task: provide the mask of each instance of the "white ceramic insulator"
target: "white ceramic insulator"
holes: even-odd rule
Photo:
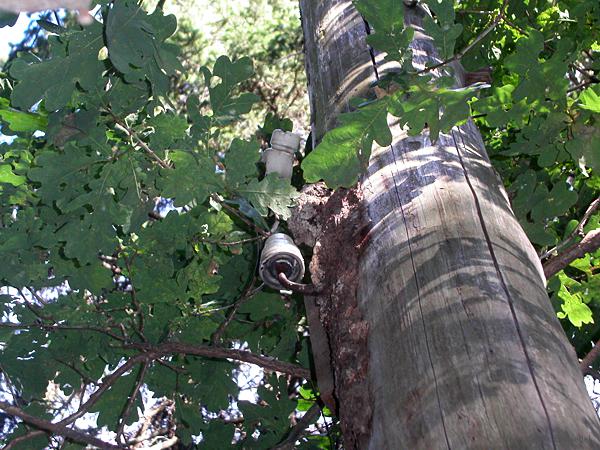
[[[295,133],[287,132],[278,129],[273,131],[271,141],[271,147],[263,152],[263,158],[266,164],[266,174],[277,173],[280,178],[291,179],[295,155],[300,146],[301,137]]]

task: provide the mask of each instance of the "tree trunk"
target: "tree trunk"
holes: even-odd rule
[[[323,327],[325,338],[312,340],[317,376],[323,395],[331,394],[342,426],[345,448],[375,449],[522,448],[600,449],[599,423],[584,386],[574,352],[566,338],[545,291],[545,279],[539,259],[512,212],[501,183],[491,165],[477,127],[470,121],[431,143],[427,133],[411,138],[400,127],[392,124],[393,144],[386,148],[374,148],[368,171],[357,189],[328,193],[321,185],[307,189],[299,209],[289,224],[297,240],[315,247],[310,271],[314,283],[324,288],[325,294],[307,300],[307,306],[316,305],[322,323],[309,322],[311,328]],[[347,0],[300,0],[304,33],[314,144],[318,143],[324,132],[334,126],[337,113],[347,110],[349,98],[367,94],[369,83],[377,79],[376,60],[367,47],[365,23]],[[413,64],[422,66],[426,60],[436,60],[433,43],[418,30],[423,8],[406,8],[405,21],[416,28]]]

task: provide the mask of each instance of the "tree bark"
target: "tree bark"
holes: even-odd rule
[[[392,122],[393,144],[386,148],[374,148],[368,171],[357,189],[330,194],[322,187],[307,189],[290,226],[297,240],[315,247],[310,271],[314,283],[326,292],[308,302],[317,306],[321,324],[308,323],[310,327],[322,325],[327,339],[312,342],[315,355],[327,354],[332,366],[329,374],[320,361],[316,377],[331,385],[347,448],[373,449],[520,448],[600,449],[600,425],[584,386],[575,355],[546,296],[544,272],[534,250],[512,212],[503,187],[489,161],[479,132],[472,122],[453,129],[433,144],[426,133],[409,138],[403,129]],[[300,0],[305,41],[314,144],[335,124],[335,115],[347,110],[349,98],[366,94],[381,68],[366,45],[366,25],[348,0]],[[416,29],[413,64],[422,68],[426,61],[438,62],[433,44],[419,27],[423,8],[406,8],[406,22]]]

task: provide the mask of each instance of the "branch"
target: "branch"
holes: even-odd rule
[[[588,373],[589,369],[595,361],[600,354],[600,340],[595,343],[594,347],[590,350],[582,360],[580,364],[580,367],[584,375]]]
[[[589,205],[577,227],[572,231],[566,239],[553,248],[544,253],[544,254],[539,258],[543,260],[549,257],[554,253],[559,251],[567,245],[570,241],[578,235],[583,235],[583,230],[589,219],[600,206],[600,197],[598,197]]]
[[[600,229],[595,229],[597,230],[590,231],[580,242],[573,245],[568,248],[562,253],[548,260],[543,265],[544,272],[547,279],[548,279],[570,264],[573,260],[583,257],[586,253],[590,253],[600,248]]]
[[[44,431],[38,430],[33,430],[24,435],[17,437],[9,442],[2,450],[9,450],[23,448],[22,446],[18,445],[30,439],[43,435],[48,434]]]
[[[212,334],[211,339],[212,345],[217,345],[221,342],[222,336],[226,329],[229,325],[235,316],[240,307],[249,299],[253,296],[261,289],[262,289],[263,285],[259,286],[259,288],[255,289],[256,277],[255,275],[252,280],[239,299],[236,300],[232,308],[228,312],[226,316],[224,321],[220,324],[216,331]]]
[[[600,82],[600,81],[595,75],[593,69],[589,69],[584,67],[579,67],[575,62],[569,65],[569,66],[577,71],[581,74],[589,81],[595,82],[596,83]],[[590,75],[589,71],[593,72]]]
[[[476,36],[474,40],[463,49],[448,59],[439,63],[421,70],[416,73],[419,75],[424,74],[453,62],[459,60],[482,40],[503,20],[506,13],[506,9],[508,4],[508,0],[504,0],[499,12],[490,25],[477,36]]]
[[[572,92],[577,91],[586,87],[590,85],[596,84],[599,82],[596,80],[588,80],[584,82],[582,82],[582,83],[572,87],[567,90],[567,93],[571,93]]]
[[[261,236],[251,238],[243,239],[236,241],[222,241],[200,238],[194,241],[199,242],[218,245],[227,247],[228,246],[235,246],[247,243],[254,242],[265,238]]]
[[[149,412],[145,413],[144,417],[144,421],[141,427],[136,433],[135,437],[129,440],[128,443],[130,445],[134,445],[143,442],[149,439],[144,436],[149,427],[151,426],[155,418],[164,411],[168,409],[174,407],[174,402],[168,399],[164,399],[157,407],[152,408]]]
[[[91,445],[101,449],[115,450],[119,450],[123,448],[106,442],[89,435],[69,428],[60,423],[54,423],[29,415],[19,408],[0,401],[0,409],[4,411],[9,415],[17,417],[26,423],[36,428],[53,434],[62,436],[69,440],[79,443]]]
[[[271,450],[292,450],[296,447],[294,443],[305,434],[307,428],[318,418],[321,413],[321,410],[319,405],[316,401],[298,421],[296,425],[291,429],[286,438],[273,448]]]
[[[239,211],[225,203],[219,200],[216,196],[212,196],[213,200],[214,200],[221,204],[222,207],[236,216],[245,223],[256,231],[256,232],[265,237],[269,237],[270,234],[242,215]]]
[[[125,372],[129,371],[132,367],[141,362],[152,360],[158,356],[151,353],[142,353],[128,360],[111,374],[107,376],[105,380],[83,405],[81,405],[77,411],[59,422],[60,425],[66,425],[83,416],[99,399]]]
[[[125,262],[127,270],[127,277],[131,286],[130,295],[133,307],[138,318],[138,323],[136,328],[134,323],[134,329],[143,342],[148,342],[144,334],[144,315],[139,302],[137,298],[137,292],[135,287],[135,283],[133,279],[131,267],[131,262],[129,258],[125,258]]]
[[[0,328],[9,328],[25,330],[28,329],[41,329],[45,331],[61,330],[62,331],[90,331],[104,334],[118,341],[124,342],[125,338],[115,334],[109,330],[97,327],[82,325],[61,325],[55,324],[51,325],[47,325],[39,323],[24,324],[8,322],[0,322]]]
[[[117,116],[109,109],[106,111],[112,116],[116,123],[119,127],[123,131],[131,138],[136,141],[141,148],[154,160],[164,169],[171,169],[171,166],[167,162],[162,159],[140,138],[135,131],[130,128],[124,121]]]
[[[145,378],[146,372],[151,362],[147,360],[142,365],[138,374],[137,380],[133,390],[121,415],[120,416],[121,421],[118,427],[116,434],[116,443],[123,437],[123,431],[130,414],[133,405],[135,401],[143,383]]]
[[[271,357],[256,354],[249,351],[233,349],[226,349],[212,346],[196,345],[173,342],[169,342],[154,346],[147,344],[128,344],[123,347],[127,349],[135,349],[150,352],[156,357],[178,353],[210,358],[227,359],[231,359],[257,365],[266,369],[287,374],[308,380],[311,379],[310,370],[296,364],[284,362]]]
[[[153,445],[149,447],[144,447],[144,450],[163,450],[173,448],[178,441],[177,435],[172,437],[159,443]]]

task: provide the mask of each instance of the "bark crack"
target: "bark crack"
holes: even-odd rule
[[[543,398],[535,373],[532,360],[527,349],[526,343],[516,313],[512,296],[504,278],[503,274],[494,250],[485,222],[478,197],[465,166],[461,152],[461,148],[455,136],[459,136],[463,147],[466,147],[460,128],[455,128],[451,133],[466,182],[472,194],[478,217],[494,267],[503,290],[506,296],[517,333],[527,364],[530,373],[541,405],[547,420],[553,448],[557,449],[553,428],[548,410]]]
[[[418,279],[417,272],[414,260],[412,244],[401,195],[397,189],[401,184],[396,176],[395,169],[392,173],[393,185],[403,219],[402,222],[405,228],[408,247],[411,263],[414,275],[421,322],[423,330],[428,357],[432,372],[439,412],[440,412],[440,419],[444,432],[445,441],[448,449],[451,448],[446,427],[441,400],[439,393],[439,389],[437,377],[431,354],[429,339],[422,309],[422,301],[420,284]],[[394,161],[398,161],[395,149],[391,144],[391,149]]]

